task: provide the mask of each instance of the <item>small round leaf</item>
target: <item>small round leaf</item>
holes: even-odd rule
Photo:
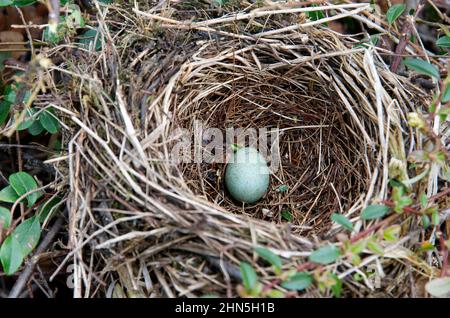
[[[328,264],[335,262],[339,257],[340,256],[340,252],[339,248],[333,245],[328,245],[322,247],[311,253],[310,257],[309,255],[309,260],[312,262],[325,265]]]
[[[295,274],[286,281],[281,284],[282,287],[289,290],[293,290],[300,291],[305,289],[311,285],[313,280],[311,275],[307,273],[303,272],[300,272]]]

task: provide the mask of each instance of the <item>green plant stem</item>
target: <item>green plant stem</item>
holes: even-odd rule
[[[393,214],[384,220],[380,222],[375,224],[367,229],[357,234],[350,239],[350,243],[354,243],[365,237],[369,236],[373,232],[386,225],[387,225],[394,220],[400,216],[400,214]]]
[[[408,214],[418,215],[422,215],[422,213],[411,206],[407,206],[403,208],[403,212],[407,213]],[[391,200],[383,200],[382,203],[391,208],[393,208],[397,205]]]
[[[395,55],[392,61],[391,66],[391,71],[395,73],[400,65],[401,60],[401,56],[405,50],[409,42],[409,37],[412,30],[414,26],[414,22],[417,17],[419,13],[425,5],[425,0],[420,0],[420,1],[414,14],[414,16],[409,19],[409,17],[406,18],[405,23],[403,27],[401,32],[401,36],[398,44],[395,50]]]

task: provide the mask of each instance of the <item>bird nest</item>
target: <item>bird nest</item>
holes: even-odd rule
[[[138,32],[109,31],[106,24],[101,24],[105,42],[103,49],[99,54],[79,54],[71,72],[77,91],[69,107],[72,121],[79,129],[73,129],[70,139],[69,177],[71,190],[69,201],[71,213],[69,236],[73,249],[59,269],[72,259],[80,270],[75,278],[75,295],[156,296],[200,296],[206,294],[229,296],[236,294],[235,284],[240,283],[239,263],[243,260],[253,264],[262,282],[270,282],[271,276],[264,263],[255,260],[254,247],[265,246],[283,259],[283,269],[299,268],[313,249],[327,242],[333,242],[342,228],[333,225],[330,219],[332,212],[342,213],[354,222],[356,235],[369,225],[360,219],[360,209],[387,196],[389,177],[406,176],[408,146],[416,144],[405,123],[405,114],[421,106],[421,93],[404,78],[390,72],[369,44],[361,46],[361,38],[336,33],[322,25],[323,21],[309,21],[300,8],[271,8],[182,24],[182,11],[147,12],[144,8],[129,10],[127,20],[132,26],[146,25],[148,29],[140,37]],[[231,200],[223,184],[224,169],[233,144],[244,146],[254,141],[246,131],[256,132],[258,144],[269,145],[265,154],[271,165],[270,187],[266,195],[254,204],[242,204]],[[359,268],[343,262],[328,265],[349,287],[345,293],[362,295],[373,292],[369,284],[346,278]],[[356,15],[368,9],[368,5],[356,4],[327,11],[330,20]],[[181,142],[188,156],[182,160],[172,157]],[[226,137],[229,128],[242,129],[235,139]],[[309,288],[310,296],[324,295],[318,288]],[[221,141],[216,149],[209,147],[212,141]],[[202,160],[196,161],[195,152],[202,154]],[[110,8],[110,19],[114,19],[114,8]],[[120,20],[125,11],[117,9]],[[392,165],[397,175],[389,175]],[[154,40],[154,33],[165,41]],[[195,131],[207,132],[196,136]]]
[[[330,68],[318,66],[313,60],[301,65],[291,63],[301,54],[306,54],[312,43],[307,45],[308,37],[318,38],[335,43],[339,41],[334,35],[318,33],[305,35],[296,42],[286,44],[278,42],[274,53],[271,44],[259,45],[229,41],[220,44],[232,49],[224,50],[214,42],[208,44],[198,62],[187,62],[182,68],[171,91],[164,92],[169,98],[165,107],[171,115],[167,131],[174,130],[173,137],[182,127],[184,142],[189,138],[193,145],[187,156],[179,159],[187,162],[176,167],[184,184],[197,196],[209,201],[229,212],[277,223],[291,221],[294,232],[306,235],[326,233],[331,227],[330,216],[335,211],[346,212],[361,201],[361,196],[369,187],[372,172],[377,165],[375,148],[371,146],[378,139],[377,116],[368,99],[364,105],[345,96],[363,96],[369,79],[356,76],[357,69],[364,65],[354,63],[352,70],[355,82],[350,85],[330,82],[331,75],[337,73]],[[228,195],[223,181],[226,163],[234,144],[241,146],[260,147],[270,161],[271,171],[270,189],[263,199],[252,205],[243,205],[236,202]],[[344,65],[352,62],[348,59],[337,56],[328,58],[329,64]],[[151,111],[160,111],[163,107],[152,107]]]

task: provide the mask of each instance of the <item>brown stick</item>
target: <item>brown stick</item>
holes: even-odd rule
[[[395,51],[395,55],[392,61],[391,66],[391,71],[395,73],[398,69],[402,58],[401,55],[403,55],[406,48],[409,42],[409,37],[413,28],[415,19],[417,18],[418,14],[424,6],[426,0],[421,0],[417,7],[416,11],[413,18],[407,17],[407,18],[403,27],[402,30],[400,39]]]

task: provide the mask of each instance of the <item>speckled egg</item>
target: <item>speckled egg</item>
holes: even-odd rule
[[[236,151],[232,160],[227,165],[225,173],[225,184],[231,196],[238,201],[249,203],[254,203],[263,197],[268,190],[270,178],[270,171],[266,160],[255,148],[249,147],[241,148]]]

